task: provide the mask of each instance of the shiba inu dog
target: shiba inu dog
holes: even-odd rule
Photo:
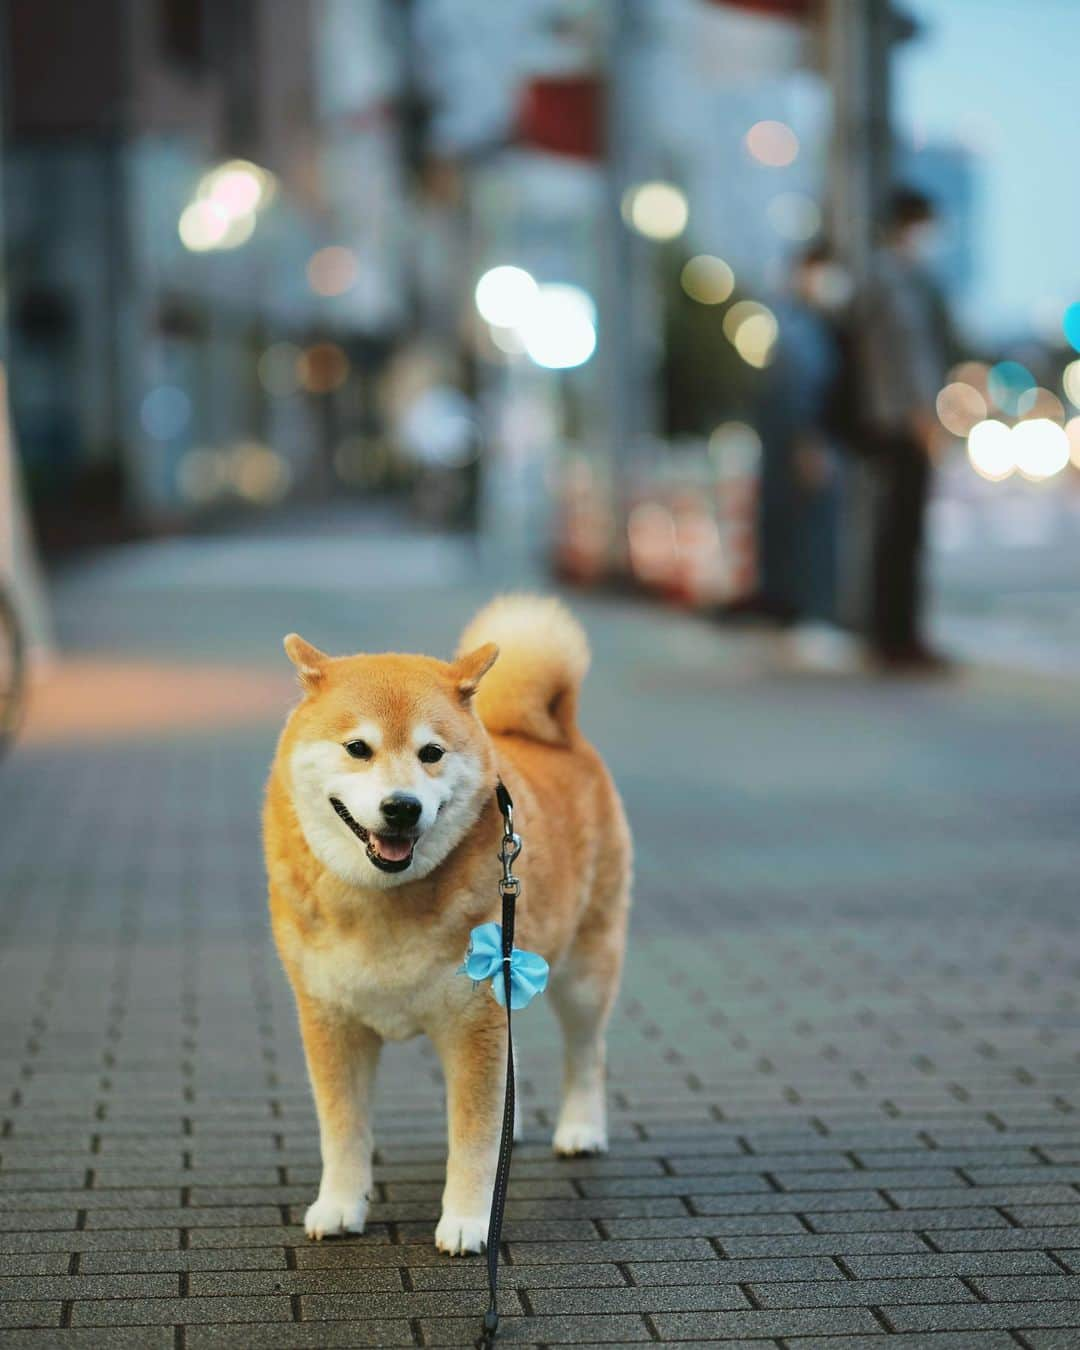
[[[329,657],[293,633],[284,642],[304,690],[281,735],[266,794],[264,833],[272,927],[282,962],[293,987],[319,1123],[323,1170],[318,1196],[305,1215],[309,1237],[363,1231],[372,1176],[371,1093],[381,1043],[427,1033],[438,1051],[447,1083],[449,1154],[436,1245],[452,1255],[482,1250],[496,1165],[505,1077],[505,1015],[486,986],[475,987],[460,971],[472,928],[500,917],[496,860],[502,825],[493,789],[500,775],[514,799],[516,824],[525,840],[515,945],[541,953],[551,965],[550,995],[564,1035],[563,1099],[554,1136],[555,1152],[568,1155],[605,1150],[605,1027],[619,983],[629,902],[631,840],[620,800],[602,761],[576,727],[578,691],[590,660],[585,634],[567,610],[554,599],[512,595],[495,600],[467,627],[453,661],[399,654]]]

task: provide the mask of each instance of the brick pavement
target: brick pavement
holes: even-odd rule
[[[548,1012],[519,1019],[527,1141],[517,1150],[502,1274],[505,1340],[533,1345],[674,1343],[858,1349],[894,1342],[904,1350],[1059,1349],[1080,1345],[1080,1155],[1075,848],[1079,691],[1065,684],[978,673],[952,686],[793,679],[771,674],[759,647],[681,618],[618,602],[582,603],[597,652],[584,715],[626,793],[641,856],[631,958],[612,1043],[613,1142],[608,1158],[557,1162],[548,1152],[557,1074]],[[266,710],[267,681],[277,678],[279,634],[293,626],[328,647],[398,644],[444,650],[487,587],[469,570],[448,593],[416,577],[396,593],[326,591],[304,575],[287,588],[172,585],[120,560],[64,580],[61,625],[72,650],[168,669],[247,668],[260,697],[230,702],[229,718],[171,726],[169,705],[96,739],[94,709],[68,711],[60,738],[42,730],[0,774],[0,1020],[0,1342],[6,1348],[469,1345],[482,1304],[483,1264],[440,1257],[431,1244],[443,1157],[441,1091],[432,1053],[420,1042],[389,1050],[380,1077],[376,1200],[365,1237],[310,1245],[297,1224],[319,1176],[316,1137],[290,999],[267,936],[256,812],[275,727]]]

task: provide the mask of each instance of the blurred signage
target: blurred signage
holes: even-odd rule
[[[760,14],[777,18],[800,20],[810,17],[812,0],[707,0],[707,3],[757,12]]]
[[[602,157],[604,144],[603,107],[603,85],[597,76],[588,74],[535,77],[526,84],[521,95],[518,116],[518,140],[529,148],[576,158],[594,160]]]

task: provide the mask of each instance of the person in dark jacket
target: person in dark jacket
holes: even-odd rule
[[[933,202],[915,189],[897,189],[890,202],[883,245],[875,257],[869,278],[855,305],[855,338],[862,396],[863,447],[870,460],[874,486],[872,555],[868,631],[871,653],[882,666],[892,669],[927,669],[946,664],[928,645],[924,628],[923,563],[926,512],[939,433],[934,407],[949,363],[951,342],[949,318],[943,295],[927,264],[938,226]]]

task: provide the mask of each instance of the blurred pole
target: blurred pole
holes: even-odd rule
[[[620,573],[625,562],[630,470],[634,455],[649,430],[651,376],[646,367],[649,341],[642,333],[642,306],[639,302],[640,289],[648,280],[647,259],[642,257],[641,241],[624,223],[621,208],[626,190],[635,180],[641,148],[638,109],[649,106],[648,91],[641,87],[640,50],[647,23],[646,0],[622,0],[611,8],[607,67],[606,194],[603,228],[607,264],[603,280],[600,339],[603,356],[608,426],[607,445],[615,532],[613,566]]]
[[[876,227],[891,186],[893,145],[890,96],[890,50],[896,29],[890,0],[822,0],[822,42],[824,70],[833,94],[833,131],[830,149],[826,220],[829,238],[850,272],[858,295],[869,277],[876,240]],[[865,628],[874,504],[874,484],[871,470],[857,457],[851,468],[840,546],[842,557],[838,604],[842,620],[857,631]]]
[[[892,142],[889,55],[895,25],[889,0],[823,0],[823,43],[825,72],[833,92],[833,131],[830,156],[827,218],[829,235],[859,284],[867,277],[874,244],[875,224],[888,193],[892,170]]]

